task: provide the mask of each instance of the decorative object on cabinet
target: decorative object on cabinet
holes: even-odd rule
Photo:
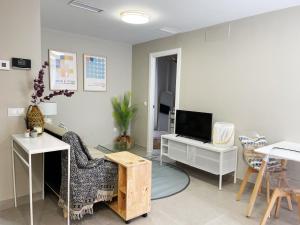
[[[30,137],[35,138],[37,137],[39,132],[35,129],[30,132]]]
[[[106,91],[106,75],[106,57],[100,56],[96,56],[88,55],[84,54],[84,90],[87,91]]]
[[[77,68],[76,53],[60,52],[62,51],[49,50],[50,83],[50,89],[53,90],[77,90]]]
[[[221,122],[217,122],[214,124],[213,131],[213,144],[226,147],[224,146],[233,146],[234,144],[235,129],[234,124],[230,123]]]
[[[137,107],[135,105],[131,105],[131,92],[126,92],[123,97],[119,98],[120,97],[115,97],[112,99],[113,113],[113,117],[118,128],[120,135],[115,139],[114,143],[116,147],[116,148],[126,150],[126,149],[130,149],[132,148],[134,144],[134,140],[133,139],[128,133],[129,126],[137,111]]]
[[[27,125],[27,129],[33,130],[36,127],[44,127],[44,117],[42,113],[37,105],[30,105],[28,108],[26,116]]]

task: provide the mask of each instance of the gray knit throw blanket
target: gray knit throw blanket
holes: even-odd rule
[[[117,174],[118,172],[117,165],[104,159],[92,159],[87,148],[76,133],[72,132],[68,132],[63,135],[62,140],[71,145],[70,152],[70,218],[73,220],[81,220],[85,214],[93,214],[93,203],[101,201],[111,201],[113,196],[114,189],[117,182]],[[68,156],[67,151],[63,151],[61,160],[62,166],[62,173],[60,193],[59,206],[66,209],[67,205],[67,184],[68,172],[67,168],[68,162]]]

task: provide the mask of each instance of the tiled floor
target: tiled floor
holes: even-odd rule
[[[137,218],[130,223],[133,225],[226,225],[258,225],[266,204],[264,195],[260,195],[254,209],[253,216],[250,218],[245,217],[245,212],[250,191],[249,189],[240,202],[235,202],[235,194],[240,186],[232,184],[232,178],[225,175],[224,188],[222,191],[218,191],[218,178],[195,169],[183,165],[179,165],[186,169],[191,176],[191,182],[188,188],[184,191],[174,196],[152,202],[152,210],[147,218]],[[66,224],[62,216],[62,212],[57,206],[57,200],[53,195],[48,194],[45,201],[36,202],[34,209],[35,225],[61,225]],[[99,204],[95,208],[94,216],[88,216],[79,222],[72,222],[72,224],[87,225],[123,225],[124,223],[120,218],[103,204]],[[22,206],[16,209],[11,209],[0,212],[0,225],[23,225],[28,224],[28,206]],[[296,205],[293,212],[286,210],[285,200],[283,203],[283,209],[281,210],[280,219],[269,218],[268,224],[281,225],[295,225],[299,223]]]

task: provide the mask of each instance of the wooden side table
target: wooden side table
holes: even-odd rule
[[[123,151],[124,152],[113,153],[104,155],[106,158],[118,164],[118,195],[115,200],[109,203],[109,207],[128,223],[130,222],[130,220],[139,216],[144,216],[145,218],[150,211],[151,207],[151,178],[152,162],[129,152]]]

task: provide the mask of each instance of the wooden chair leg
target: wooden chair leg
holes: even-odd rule
[[[278,197],[280,197],[280,193],[281,193],[280,189],[276,188],[273,193],[272,196],[272,197],[263,217],[260,223],[260,225],[265,225],[270,214],[276,202]]]
[[[300,194],[296,194],[296,198],[298,206],[298,210],[299,218],[300,220]]]
[[[288,205],[288,209],[291,211],[293,211],[292,200],[292,198],[290,194],[286,197]]]
[[[275,211],[275,218],[279,218],[279,216],[281,204],[282,197],[279,197],[277,201],[277,203]]]
[[[267,200],[268,204],[270,201],[270,174],[271,173],[267,172],[266,177],[266,186]]]
[[[238,193],[237,192],[236,200],[239,201],[240,201],[241,197],[244,192],[246,186],[248,182],[250,175],[254,172],[252,168],[250,167],[248,167],[246,172],[245,174],[242,182]]]
[[[259,195],[260,194],[262,193],[262,188],[263,184],[262,182],[258,190]]]
[[[259,187],[260,187],[263,177],[267,164],[266,161],[263,160],[258,174],[257,176],[255,185],[251,195],[250,200],[248,204],[247,211],[246,213],[247,217],[250,217],[252,213],[253,208],[257,197]]]

